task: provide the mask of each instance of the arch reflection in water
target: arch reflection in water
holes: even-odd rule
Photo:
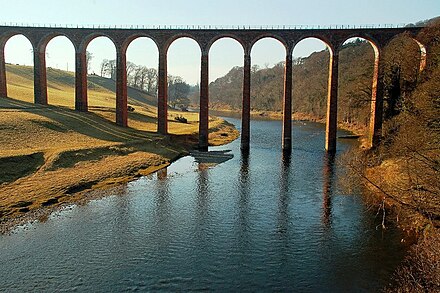
[[[325,227],[331,227],[331,221],[332,199],[334,183],[334,174],[335,154],[329,153],[324,154],[323,171],[323,195],[322,218],[322,222]]]
[[[291,160],[291,150],[285,150],[282,154],[281,166],[280,177],[280,187],[278,209],[278,224],[277,231],[281,238],[281,236],[286,234],[288,229],[289,221],[289,187],[290,184],[289,179]]]
[[[157,172],[157,180],[155,180],[155,185],[156,185],[154,189],[156,193],[154,198],[155,202],[154,216],[153,225],[153,230],[156,234],[157,244],[158,246],[163,245],[167,245],[171,240],[167,231],[171,226],[172,202],[170,196],[170,189],[169,185],[168,172],[167,168],[163,168]]]
[[[240,227],[240,234],[243,239],[249,226],[248,220],[249,218],[249,208],[250,186],[250,174],[249,167],[250,163],[249,150],[242,150],[240,160],[240,169],[238,181],[238,196],[239,194],[238,203],[238,227]]]

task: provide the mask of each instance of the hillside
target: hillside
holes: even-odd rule
[[[115,86],[115,80],[94,75],[88,76],[88,93],[89,111],[112,122],[115,122],[115,109],[116,105]],[[129,113],[129,118],[128,122],[129,126],[144,131],[155,132],[157,129],[157,98],[137,89],[128,87],[128,105],[134,107],[135,111]],[[47,71],[48,95],[48,101],[49,105],[58,106],[69,109],[74,109],[74,73],[56,69],[48,68]],[[33,103],[34,98],[33,93],[33,67],[7,64],[6,68],[7,72],[8,92],[9,97],[15,100],[29,103]],[[198,130],[198,113],[183,112],[169,109],[168,114],[169,116],[168,127],[170,134],[183,134],[196,133]],[[185,124],[175,121],[174,117],[178,116],[183,114],[187,118],[189,123]]]

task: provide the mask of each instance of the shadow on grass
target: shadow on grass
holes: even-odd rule
[[[10,157],[0,158],[0,184],[14,181],[21,177],[23,177],[33,173],[40,167],[44,164],[44,154],[41,152],[28,155]]]
[[[93,112],[80,112],[60,106],[43,106],[16,100],[9,98],[2,98],[0,102],[0,108],[19,109],[26,112],[42,116],[54,121],[57,125],[56,128],[65,131],[74,131],[90,137],[110,142],[119,142],[123,143],[128,141],[149,139],[159,137],[154,133],[135,129],[127,127],[121,127],[97,114]],[[146,116],[143,119],[139,114],[137,118],[141,121],[154,121]],[[115,112],[108,108],[106,109],[99,109],[99,111]],[[47,127],[47,123],[43,123],[46,125],[40,125]]]

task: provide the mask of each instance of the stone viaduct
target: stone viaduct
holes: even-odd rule
[[[140,37],[148,37],[156,43],[159,52],[158,69],[158,132],[167,135],[167,52],[170,45],[176,40],[183,37],[191,38],[197,42],[201,49],[200,92],[199,149],[208,150],[208,102],[209,84],[208,75],[209,65],[208,58],[210,48],[214,42],[222,38],[232,38],[242,45],[244,56],[241,149],[248,149],[250,140],[250,125],[251,51],[254,44],[262,38],[274,38],[284,45],[286,54],[285,61],[282,146],[284,150],[290,150],[292,145],[292,56],[295,45],[302,40],[308,38],[316,38],[323,41],[328,46],[330,54],[328,86],[325,150],[333,153],[336,149],[339,50],[344,42],[353,37],[365,38],[371,44],[375,52],[374,71],[372,78],[372,88],[370,126],[370,145],[374,146],[379,142],[381,135],[383,106],[382,49],[396,36],[403,33],[409,34],[420,47],[420,69],[423,70],[426,60],[426,48],[416,39],[421,27],[395,28],[317,29],[135,29],[87,28],[34,27],[0,26],[0,97],[7,97],[4,49],[8,39],[15,35],[21,34],[28,38],[33,46],[34,62],[34,103],[47,104],[47,89],[45,53],[47,45],[52,38],[59,36],[65,36],[71,41],[75,49],[75,110],[88,112],[86,50],[87,46],[94,38],[102,36],[108,37],[115,44],[117,65],[116,74],[116,124],[127,127],[127,93],[126,50],[132,41]]]

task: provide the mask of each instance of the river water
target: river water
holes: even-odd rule
[[[73,206],[52,215],[43,223],[33,223],[17,229],[10,235],[0,235],[0,291],[15,292],[42,291],[84,291],[88,292],[135,291],[242,291],[365,292],[377,291],[388,282],[390,275],[406,252],[399,231],[390,227],[385,231],[380,228],[381,219],[375,217],[376,211],[367,209],[358,195],[346,196],[338,192],[336,181],[341,167],[324,153],[324,126],[314,123],[294,122],[293,147],[291,156],[281,155],[281,121],[252,121],[251,151],[247,154],[240,153],[238,140],[228,145],[209,150],[231,150],[229,160],[217,165],[202,163],[190,156],[178,160],[165,170],[129,183],[103,198],[81,206]],[[339,140],[337,158],[342,151],[350,147],[350,142]],[[240,120],[227,118],[239,128]]]

